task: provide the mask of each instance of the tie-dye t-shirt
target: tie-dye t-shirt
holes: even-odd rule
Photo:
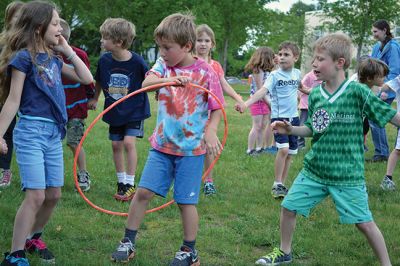
[[[160,88],[158,96],[158,108],[157,123],[153,133],[149,140],[153,148],[164,153],[181,156],[193,156],[200,155],[205,153],[205,148],[202,142],[204,131],[208,118],[208,110],[215,110],[221,108],[217,101],[206,92],[198,88],[167,86]],[[224,103],[219,78],[209,65],[205,61],[196,58],[195,63],[189,66],[183,67],[171,67],[167,66],[162,58],[159,58],[148,74],[154,74],[161,78],[180,76],[190,77],[191,83],[196,84],[208,90],[216,95],[223,105]]]
[[[223,69],[221,65],[218,61],[212,60],[211,59],[210,64],[212,68],[216,73],[218,76],[219,77],[224,77],[224,73]]]

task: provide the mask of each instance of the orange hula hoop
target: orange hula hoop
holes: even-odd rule
[[[121,216],[128,216],[128,213],[111,211],[98,206],[91,202],[82,191],[79,186],[77,176],[77,164],[78,156],[83,145],[83,143],[89,133],[100,118],[114,107],[120,103],[131,97],[135,96],[137,94],[155,89],[160,87],[169,86],[180,86],[174,82],[168,82],[166,83],[162,83],[145,87],[131,93],[118,100],[112,104],[104,110],[93,120],[89,126],[85,131],[81,140],[78,145],[74,158],[73,171],[75,186],[78,192],[85,202],[95,209],[101,212],[112,215]],[[214,98],[221,108],[223,116],[224,122],[224,133],[223,138],[221,144],[224,149],[228,133],[228,126],[226,113],[224,107],[222,103],[215,94],[204,88],[198,85],[190,83],[186,86],[190,86],[204,91],[211,95]],[[160,206],[147,210],[146,213],[150,213],[155,212],[164,208],[174,203],[176,201],[172,200]],[[220,157],[221,153],[215,157],[215,158],[208,169],[205,172],[202,177],[203,182],[205,178],[213,168]]]

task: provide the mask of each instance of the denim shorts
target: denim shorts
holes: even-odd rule
[[[82,138],[85,130],[85,123],[84,119],[75,118],[68,120],[67,125],[66,140],[68,145],[73,146],[78,146],[78,145]]]
[[[61,131],[58,125],[52,122],[22,119],[18,121],[14,130],[14,134],[13,138],[17,161],[21,178],[22,189],[45,189],[49,187],[62,187],[64,183],[63,151],[61,137]]]
[[[180,156],[172,155],[160,152],[154,149],[151,149],[138,186],[149,190],[160,196],[164,197],[167,195],[173,180],[174,182],[174,200],[179,204],[189,204],[194,205],[198,203],[199,196],[202,179],[202,173],[205,155],[193,156]]]
[[[140,120],[142,121],[135,121],[129,122],[126,124],[119,126],[110,126],[109,129],[109,139],[112,141],[123,141],[125,136],[133,136],[139,138],[143,138],[144,132],[144,120]]]
[[[278,149],[285,148],[289,148],[289,154],[297,154],[298,144],[298,137],[293,135],[287,135],[276,133],[274,133],[274,138]],[[275,118],[271,119],[271,123],[275,121],[290,121],[290,123],[294,126],[299,126],[300,122],[299,117],[295,117],[290,119],[286,118]]]
[[[373,221],[372,215],[369,207],[367,190],[365,184],[357,186],[339,186],[325,185],[315,181],[300,172],[282,203],[282,206],[287,209],[302,215],[308,217],[311,209],[313,208],[324,199],[330,195],[334,203],[340,218],[340,223],[351,224],[364,223]]]

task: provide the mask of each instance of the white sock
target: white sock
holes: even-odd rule
[[[277,184],[283,185],[283,183],[279,181],[274,181],[273,187],[274,186],[279,185]]]
[[[256,150],[257,151],[259,151],[263,149],[261,147],[257,147]]]
[[[125,185],[126,173],[124,172],[117,172],[117,176],[119,184],[120,183],[124,183]]]
[[[251,149],[247,149],[246,153],[250,153],[251,151]]]
[[[134,184],[135,175],[130,175],[126,174],[125,179],[125,184],[129,184],[133,186]]]

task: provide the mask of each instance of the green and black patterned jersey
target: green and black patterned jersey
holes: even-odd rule
[[[387,104],[375,96],[373,92],[366,86],[353,81],[345,81],[341,85],[332,95],[323,88],[323,84],[313,89],[309,97],[309,107],[308,118],[305,125],[312,130],[312,149],[305,155],[303,171],[306,175],[318,182],[328,185],[335,185],[352,186],[359,185],[364,183],[364,175],[363,116],[375,122],[382,127],[394,117],[397,112]]]

